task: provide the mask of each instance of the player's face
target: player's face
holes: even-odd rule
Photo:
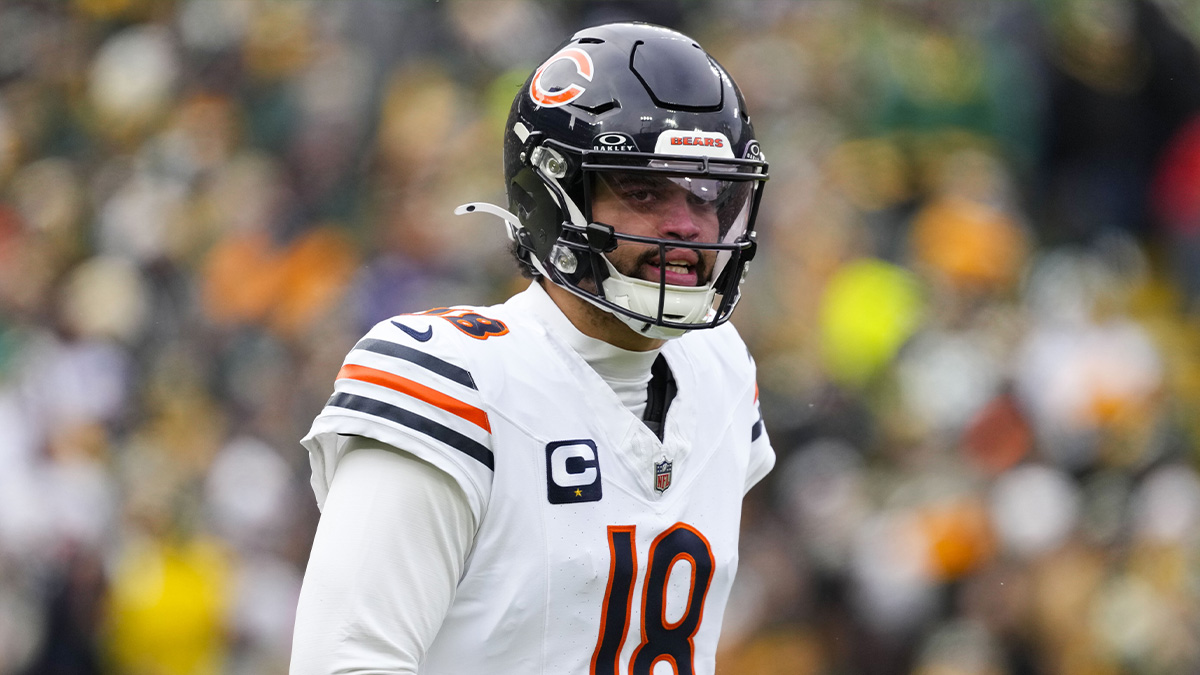
[[[718,195],[722,181],[673,177],[643,173],[606,173],[596,180],[592,201],[592,220],[614,227],[618,233],[697,243],[714,243],[719,240]],[[666,248],[664,257],[658,246],[622,241],[615,250],[607,254],[614,267],[627,276],[655,282],[664,277],[667,284],[681,286],[698,286],[708,283],[716,260],[716,251],[701,251],[685,248]]]

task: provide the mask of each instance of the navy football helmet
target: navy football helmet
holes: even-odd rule
[[[512,103],[505,134],[504,170],[509,210],[479,203],[461,206],[458,212],[485,211],[505,218],[520,261],[545,278],[615,315],[640,334],[661,339],[676,337],[689,330],[714,327],[728,320],[738,301],[746,267],[756,252],[754,225],[767,168],[742,96],[729,74],[691,38],[669,29],[642,23],[617,23],[585,29],[575,34],[533,72]]]

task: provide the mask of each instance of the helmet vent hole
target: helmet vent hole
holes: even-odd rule
[[[599,115],[621,107],[617,100],[609,100],[609,101],[593,106],[585,106],[576,104],[576,107],[580,108],[594,115]]]
[[[581,44],[600,44],[604,43],[604,40],[596,37],[585,37],[577,41]]]

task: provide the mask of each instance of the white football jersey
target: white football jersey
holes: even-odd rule
[[[480,527],[449,612],[420,669],[427,675],[530,674],[631,675],[713,673],[722,618],[737,566],[742,496],[771,469],[775,459],[759,413],[753,363],[735,329],[729,324],[670,340],[661,350],[678,385],[661,440],[625,407],[607,383],[562,339],[538,321],[529,306],[541,289],[531,289],[500,305],[483,308],[464,307],[396,317],[378,324],[352,349],[338,375],[334,393],[303,442],[310,451],[318,500],[323,499],[347,434],[364,436],[404,449],[450,474],[464,491]]]

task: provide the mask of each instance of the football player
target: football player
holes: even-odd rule
[[[754,222],[768,169],[740,93],[729,74],[693,40],[677,32],[647,24],[621,23],[589,28],[574,35],[533,72],[514,100],[505,130],[504,173],[509,208],[477,203],[460,206],[459,213],[487,213],[503,218],[531,286],[499,306],[440,308],[381,322],[353,347],[336,378],[333,395],[302,442],[311,455],[313,488],[322,511],[298,607],[291,673],[590,674],[712,673],[723,614],[737,565],[742,496],[770,470],[775,460],[759,412],[753,360],[729,320],[755,247]]]

